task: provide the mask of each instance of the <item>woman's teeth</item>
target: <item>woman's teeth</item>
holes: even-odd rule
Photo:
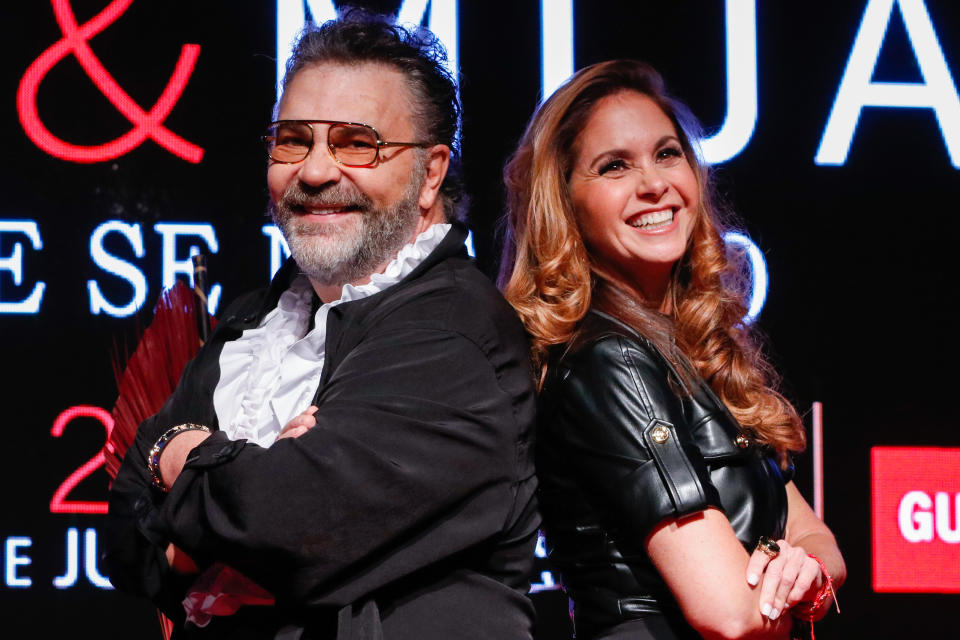
[[[672,209],[645,214],[634,219],[629,224],[637,228],[648,229],[655,229],[669,225],[673,221],[674,213]]]

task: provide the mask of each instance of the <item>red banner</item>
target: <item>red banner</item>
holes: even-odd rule
[[[960,593],[960,448],[908,447],[873,447],[871,453],[872,463],[873,541],[873,587],[875,592],[921,592]]]

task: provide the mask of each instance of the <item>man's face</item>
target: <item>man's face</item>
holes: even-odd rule
[[[361,281],[384,266],[404,244],[412,240],[420,214],[419,200],[424,178],[424,168],[412,147],[388,147],[381,149],[379,162],[369,167],[347,167],[337,163],[326,148],[328,124],[313,124],[314,146],[305,160],[292,164],[270,163],[267,174],[273,220],[281,229],[301,270],[321,285],[338,285]],[[385,141],[416,141],[409,103],[409,94],[400,71],[374,63],[351,66],[326,63],[302,68],[289,83],[281,99],[277,119],[306,120],[318,119],[365,123],[375,128]]]

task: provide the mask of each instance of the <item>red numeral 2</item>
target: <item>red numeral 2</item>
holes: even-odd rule
[[[50,512],[58,513],[107,514],[107,501],[74,501],[65,499],[68,494],[83,480],[104,463],[104,456],[102,450],[69,475],[57,488],[50,502]],[[108,411],[96,406],[80,405],[69,408],[58,415],[53,424],[51,434],[55,437],[61,437],[67,424],[78,417],[88,417],[95,418],[103,424],[108,440],[114,424],[112,417]]]

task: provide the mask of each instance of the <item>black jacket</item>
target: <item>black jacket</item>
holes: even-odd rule
[[[223,345],[259,323],[286,287],[296,265],[288,261],[266,292],[245,296],[227,310],[209,342],[185,370],[177,389],[158,415],[143,423],[111,490],[105,561],[116,587],[150,597],[179,624],[183,620],[182,598],[190,580],[171,574],[162,551],[171,540],[203,567],[223,561],[274,593],[277,607],[248,607],[201,630],[181,629],[182,637],[273,638],[282,626],[305,638],[381,637],[385,639],[529,638],[533,613],[526,593],[538,523],[531,449],[535,399],[530,379],[527,346],[520,322],[490,282],[475,268],[464,249],[465,228],[456,224],[433,253],[401,282],[377,294],[332,308],[328,317],[325,362],[315,399],[317,426],[299,438],[283,440],[266,449],[216,432],[192,452],[180,477],[166,496],[151,490],[144,460],[150,445],[171,426],[189,421],[218,428],[212,400]]]
[[[724,510],[742,544],[751,551],[760,535],[782,537],[786,521],[785,477],[767,453],[739,436],[739,425],[705,383],[692,395],[675,392],[677,376],[669,362],[642,336],[606,314],[589,312],[574,343],[557,353],[551,364],[540,402],[537,457],[541,504],[550,556],[562,573],[564,584],[575,605],[578,640],[625,622],[634,632],[641,629],[651,637],[682,637],[693,631],[683,620],[675,601],[645,551],[645,540],[658,523],[714,507]]]

